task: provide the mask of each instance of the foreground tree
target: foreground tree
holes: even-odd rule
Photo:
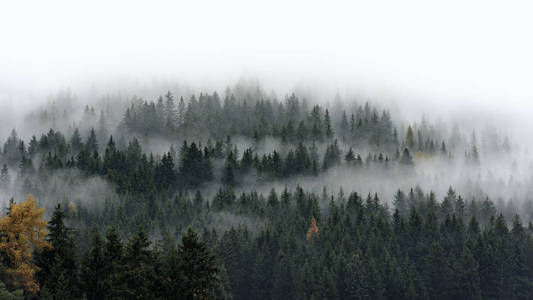
[[[99,232],[95,232],[92,242],[92,247],[89,253],[84,256],[81,268],[81,282],[84,288],[87,299],[91,300],[94,299],[106,299],[107,290],[105,288],[105,280],[108,274],[105,273],[105,261],[102,238]]]
[[[39,291],[39,286],[33,277],[39,268],[34,264],[31,249],[49,249],[49,242],[45,240],[46,234],[46,222],[41,219],[44,213],[44,208],[38,208],[36,204],[36,200],[32,195],[28,195],[26,201],[18,204],[11,200],[7,215],[0,218],[0,250],[3,255],[3,264],[7,268],[7,272],[10,277],[10,285],[17,288],[23,288],[28,294],[33,295]]]
[[[209,251],[204,243],[199,241],[198,234],[189,228],[187,232],[182,239],[182,244],[178,247],[179,271],[179,275],[181,278],[179,295],[184,299],[211,299],[215,298],[215,291],[219,284],[217,276],[218,269],[216,265],[215,258]]]
[[[49,233],[46,240],[52,247],[43,248],[41,251],[37,251],[35,259],[37,265],[40,269],[37,275],[41,288],[46,288],[46,292],[55,295],[61,294],[71,298],[79,295],[78,280],[78,264],[76,258],[76,247],[72,235],[72,229],[66,226],[64,222],[65,216],[65,212],[58,204],[48,225],[48,229]]]
[[[151,299],[155,298],[158,279],[157,257],[155,252],[150,249],[151,243],[142,226],[133,237],[128,242],[125,248],[124,255],[122,259],[123,272],[121,272],[119,281],[125,283],[122,292],[121,299]]]
[[[23,300],[24,298],[23,294],[23,290],[18,290],[11,292],[7,289],[5,283],[1,282],[0,283],[0,300]]]

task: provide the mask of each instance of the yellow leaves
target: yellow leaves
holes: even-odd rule
[[[46,209],[37,207],[36,200],[32,195],[28,195],[26,201],[16,204],[11,201],[8,214],[0,219],[0,250],[6,254],[9,260],[8,271],[12,276],[13,285],[22,287],[31,294],[37,293],[39,287],[33,278],[37,268],[32,261],[32,252],[34,248],[50,247],[49,243],[44,239],[47,233],[46,228],[47,222],[41,219]]]
[[[11,280],[15,286],[20,287],[27,291],[31,294],[36,294],[39,290],[39,286],[33,277],[36,271],[36,267],[30,262],[22,262],[14,269],[8,269],[8,273],[12,276]]]
[[[415,159],[417,162],[421,162],[431,160],[432,156],[431,153],[427,152],[423,152],[419,150],[416,155]]]
[[[73,202],[71,200],[68,204],[69,210],[76,216],[78,213],[77,208]]]
[[[311,223],[306,235],[306,239],[309,241],[312,237],[314,235],[319,235],[319,231],[317,226],[316,224],[316,220],[313,216],[311,219]]]

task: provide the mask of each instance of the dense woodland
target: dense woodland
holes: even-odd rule
[[[531,199],[521,199],[520,205],[496,203],[488,190],[460,195],[452,185],[441,198],[421,185],[397,190],[391,200],[375,191],[367,194],[347,186],[334,191],[323,188],[321,192],[305,187],[309,180],[319,181],[338,169],[361,176],[402,177],[415,175],[423,164],[436,161],[446,165],[460,164],[475,172],[490,164],[489,158],[509,159],[513,152],[510,140],[498,132],[484,132],[480,139],[477,132],[427,121],[409,122],[370,102],[343,104],[338,95],[330,106],[291,95],[279,100],[257,91],[228,90],[223,98],[216,93],[178,96],[168,92],[152,101],[133,97],[127,100],[106,96],[100,101],[81,106],[71,93],[58,95],[52,102],[29,113],[26,122],[48,125],[48,129],[22,138],[14,128],[1,150],[0,190],[6,204],[0,223],[0,251],[2,259],[0,298],[17,299],[282,299],[531,299],[533,292],[533,207]],[[527,190],[529,185],[512,182],[508,186]],[[299,183],[294,186],[278,187],[288,181]]]

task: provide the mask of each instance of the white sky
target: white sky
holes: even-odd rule
[[[17,93],[32,91],[49,91],[85,82],[121,77],[140,78],[162,77],[184,78],[190,82],[230,83],[243,76],[254,76],[268,83],[287,89],[302,80],[322,83],[337,89],[352,87],[378,92],[393,90],[398,97],[412,98],[432,109],[438,106],[459,108],[463,106],[528,118],[533,111],[533,17],[533,6],[526,2],[492,1],[263,1],[76,1],[2,1],[0,5],[0,96],[0,101],[16,101]]]

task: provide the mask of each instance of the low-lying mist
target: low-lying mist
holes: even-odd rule
[[[266,195],[273,187],[279,191],[285,188],[293,189],[298,185],[320,194],[325,187],[331,193],[342,189],[346,195],[353,191],[363,195],[377,193],[382,201],[391,204],[394,195],[398,189],[406,191],[417,186],[421,187],[425,193],[434,192],[441,201],[450,186],[468,200],[488,197],[510,213],[518,213],[528,220],[530,212],[521,209],[531,201],[532,164],[528,131],[531,127],[523,118],[524,112],[500,102],[488,102],[482,105],[464,105],[459,101],[421,101],[419,95],[393,94],[391,90],[380,93],[348,86],[341,90],[328,86],[313,85],[303,82],[295,83],[292,92],[253,80],[242,80],[226,89],[215,90],[225,102],[231,95],[238,101],[249,101],[251,109],[260,100],[285,102],[292,93],[303,100],[303,107],[310,110],[316,103],[329,110],[341,153],[341,163],[315,176],[295,176],[266,182],[250,171],[236,187],[237,191],[257,190]],[[138,139],[144,152],[158,159],[172,148],[178,155],[185,139],[203,146],[216,140],[195,130],[172,136],[134,132],[123,129],[125,111],[131,106],[142,107],[148,100],[155,103],[169,91],[177,102],[183,99],[187,106],[195,95],[210,95],[214,91],[172,82],[155,80],[122,85],[109,84],[57,91],[44,95],[32,95],[19,102],[16,94],[10,95],[10,101],[3,101],[1,134],[5,141],[14,127],[21,139],[27,143],[34,134],[38,138],[52,129],[63,133],[68,140],[77,127],[83,140],[87,139],[92,128],[97,132],[99,150],[104,153],[109,135],[113,135],[119,147],[124,147],[134,136]],[[405,132],[410,125],[415,133],[434,139],[436,149],[441,148],[441,141],[452,147],[446,156],[430,155],[423,151],[413,151],[414,168],[405,168],[392,163],[368,162],[372,158],[381,153],[392,161],[394,148],[382,149],[378,146],[344,139],[339,128],[344,113],[348,118],[366,103],[370,103],[380,117],[383,110],[391,115],[392,126],[397,130],[399,151],[405,144]],[[98,177],[84,178],[73,170],[47,175],[46,185],[40,184],[38,198],[49,204],[64,201],[81,202],[95,207],[104,201],[117,198],[113,185]],[[249,136],[232,135],[232,144],[241,155],[248,147],[260,156],[278,151],[283,157],[298,144],[267,135],[258,141]],[[220,185],[224,161],[212,162],[221,170],[214,170],[215,181],[200,188],[207,198],[213,197]],[[344,157],[350,147],[366,161],[363,166],[354,167],[344,164]],[[10,197],[21,198],[24,190],[20,182],[3,193],[2,200],[5,204]],[[479,148],[479,163],[473,164],[467,159],[473,145]],[[323,158],[327,142],[317,142],[318,157]],[[16,167],[10,167],[12,182],[17,175]],[[40,159],[33,159],[34,168],[39,169]],[[514,112],[517,118],[509,118]]]

